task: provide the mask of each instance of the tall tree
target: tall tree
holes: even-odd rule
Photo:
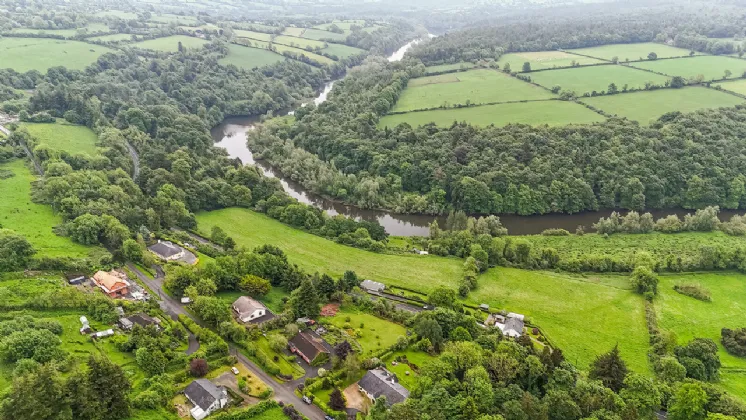
[[[319,315],[320,307],[320,302],[317,291],[310,279],[307,278],[302,280],[300,286],[291,293],[290,306],[293,310],[296,317],[315,317]]]
[[[592,364],[589,373],[589,378],[599,380],[607,387],[611,389],[615,392],[619,392],[622,388],[628,371],[626,365],[622,359],[617,344],[612,350],[597,357]]]

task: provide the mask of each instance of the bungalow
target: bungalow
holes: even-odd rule
[[[385,395],[387,405],[390,407],[391,405],[403,402],[409,397],[409,391],[400,384],[396,376],[385,368],[380,368],[368,371],[358,383],[359,390],[368,398],[373,401]]]
[[[496,322],[495,326],[500,329],[503,335],[514,338],[520,337],[523,333],[524,325],[524,315],[514,313],[510,312],[504,319],[504,322]]]
[[[195,406],[190,411],[191,416],[196,420],[202,420],[213,412],[226,406],[229,398],[225,388],[221,386],[219,387],[215,385],[207,379],[197,379],[188,385],[184,391],[185,397]]]
[[[366,279],[360,283],[360,288],[370,293],[382,293],[385,289],[385,284]]]
[[[326,347],[328,346],[322,338],[316,334],[310,331],[301,331],[288,341],[288,345],[291,352],[298,355],[309,364],[313,364],[318,359],[319,362],[324,357],[329,358],[330,350]]]
[[[254,321],[258,321],[263,318],[272,313],[263,304],[247,296],[241,296],[233,303],[232,308],[240,322],[246,323]],[[267,317],[266,321],[272,317]]]
[[[160,330],[160,319],[151,317],[143,313],[139,313],[125,318],[120,318],[119,323],[121,327],[125,330],[131,330],[135,325],[139,325],[143,327],[143,328],[151,325],[155,325],[156,330]]]
[[[172,261],[177,260],[181,258],[185,255],[185,250],[181,247],[169,241],[165,241],[157,240],[159,242],[147,248],[161,259],[167,261]]]
[[[125,274],[115,271],[107,272],[99,271],[95,273],[93,279],[95,284],[100,288],[110,297],[115,298],[121,298],[126,296],[129,292],[130,283],[128,281]]]

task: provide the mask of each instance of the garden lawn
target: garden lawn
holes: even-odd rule
[[[37,140],[39,145],[43,145],[53,150],[62,151],[66,152],[72,155],[77,154],[87,154],[90,158],[99,154],[96,145],[98,139],[95,133],[89,128],[85,126],[70,124],[59,119],[56,123],[23,123],[22,126],[26,128],[33,138]]]
[[[615,285],[617,279],[586,282],[585,278],[539,271],[530,271],[508,268],[493,268],[478,278],[478,288],[471,293],[468,300],[475,304],[488,303],[490,307],[524,314],[533,323],[539,326],[552,343],[561,348],[567,360],[582,370],[586,370],[595,357],[610,350],[618,343],[623,358],[633,371],[646,374],[650,372],[646,354],[649,344],[644,312],[644,299],[627,288],[620,288]]]
[[[739,78],[746,73],[746,60],[724,56],[699,56],[695,57],[677,59],[648,61],[630,64],[634,67],[653,71],[673,76],[683,76],[684,78],[691,79],[697,78],[699,75],[703,76],[705,81],[725,79],[725,70],[732,72],[729,78]]]
[[[489,69],[478,69],[464,72],[444,74],[411,79],[391,112],[409,111],[438,108],[444,106],[465,105],[468,101],[472,104],[479,104],[525,100],[549,99],[556,96],[546,90],[500,72]]]
[[[679,344],[683,344],[697,337],[713,339],[718,344],[721,363],[721,384],[724,389],[743,399],[746,394],[746,358],[732,356],[720,344],[720,330],[725,327],[733,329],[746,327],[746,287],[746,275],[734,273],[699,273],[691,274],[665,275],[660,277],[659,295],[654,302],[658,316],[660,328],[675,332]],[[672,287],[679,283],[697,283],[710,291],[712,298],[712,302],[704,302],[675,292]]]
[[[651,123],[666,113],[676,111],[687,113],[702,109],[725,107],[731,107],[744,103],[744,99],[722,92],[702,87],[687,87],[680,89],[665,89],[650,91],[645,91],[614,95],[588,98],[581,98],[582,102],[595,107],[609,114],[627,118],[645,124]]]
[[[412,366],[402,363],[398,363],[395,367],[391,362],[396,360],[400,356],[405,356],[410,363],[415,365],[419,370],[427,363],[435,359],[435,357],[423,352],[411,350],[407,350],[405,351],[397,351],[385,360],[387,369],[392,372],[395,373],[400,383],[408,390],[412,391],[416,385],[419,375]],[[405,374],[408,370],[409,375]]]
[[[689,56],[690,51],[685,49],[673,47],[667,45],[655,43],[635,43],[631,44],[613,44],[596,47],[568,50],[568,52],[580,54],[605,60],[612,60],[612,58],[617,57],[619,62],[641,60],[646,60],[648,56],[651,52],[655,52],[658,58],[665,58]]]
[[[544,51],[540,52],[535,52],[513,53],[502,55],[498,61],[499,68],[503,70],[508,63],[512,72],[521,72],[524,63],[528,62],[533,70],[542,69],[549,69],[557,67],[570,67],[574,62],[579,65],[583,65],[603,63],[603,60],[579,56],[560,51]]]
[[[290,262],[297,264],[306,271],[326,273],[335,277],[341,277],[346,270],[354,270],[361,279],[372,279],[387,284],[408,287],[428,292],[440,286],[457,288],[462,272],[463,260],[433,256],[379,254],[338,244],[332,241],[290,227],[261,214],[245,209],[232,208],[197,214],[198,230],[203,233],[210,232],[213,226],[220,226],[236,241],[238,246],[244,246],[250,249],[266,244],[276,245],[285,251]]]
[[[278,356],[278,361],[275,362],[279,367],[281,374],[291,376],[296,379],[300,378],[305,374],[305,370],[296,363],[292,361],[284,354],[278,353],[271,349],[267,338],[262,335],[259,339],[253,342],[257,347],[258,351],[264,352],[268,356],[268,360],[273,360],[274,356]]]
[[[52,228],[63,223],[62,219],[54,214],[51,207],[46,205],[33,203],[31,199],[31,183],[37,178],[29,171],[24,160],[15,160],[0,164],[0,170],[10,170],[15,176],[0,180],[0,223],[4,228],[11,229],[26,237],[37,251],[37,256],[82,258],[98,248],[90,247],[78,244],[68,238],[55,235]]]
[[[228,44],[228,55],[220,59],[219,63],[223,65],[234,65],[239,68],[252,69],[277,63],[286,59],[281,55],[265,49],[247,47],[233,44]]]
[[[432,110],[420,112],[411,112],[402,114],[388,115],[380,119],[379,126],[394,127],[402,123],[407,123],[413,126],[425,125],[432,122],[439,126],[446,127],[457,121],[462,121],[479,126],[488,126],[492,124],[499,126],[510,124],[548,125],[587,124],[603,121],[604,117],[581,105],[571,102],[554,100],[520,103],[512,103],[478,106],[465,108],[441,110]]]
[[[732,92],[743,95],[746,95],[746,79],[742,79],[736,81],[721,83],[712,86],[721,88],[724,90]]]
[[[562,90],[572,91],[579,95],[595,91],[600,92],[606,92],[611,83],[615,84],[620,92],[626,84],[630,88],[643,88],[647,82],[658,85],[663,86],[668,79],[667,77],[619,65],[606,65],[602,66],[595,66],[543,71],[523,74],[529,76],[532,81],[550,89],[555,86],[560,86]]]
[[[345,34],[340,34],[322,30],[313,28],[306,29],[302,34],[303,38],[318,40],[322,40],[345,41],[348,35]],[[285,33],[286,35],[290,35],[289,33]]]
[[[320,50],[324,53],[336,56],[340,59],[355,55],[366,53],[366,51],[358,48],[352,47],[345,45],[333,43],[327,43],[327,47]]]
[[[468,62],[460,62],[458,63],[444,64],[426,67],[426,74],[430,74],[444,72],[444,71],[465,70],[475,67],[475,64]]]
[[[165,52],[178,52],[178,44],[181,43],[184,48],[191,49],[200,49],[208,42],[199,38],[182,35],[174,35],[171,36],[144,41],[132,44],[133,47],[153,50]]]
[[[375,353],[390,347],[396,343],[399,337],[406,337],[406,330],[403,326],[375,316],[371,314],[343,307],[334,317],[321,319],[327,319],[333,325],[341,329],[343,329],[359,343],[363,350],[363,358],[369,358]],[[350,321],[346,321],[349,317]]]
[[[51,67],[62,66],[72,70],[81,70],[96,61],[99,56],[108,52],[114,52],[109,48],[82,42],[45,38],[27,38],[5,37],[0,39],[0,69],[11,68],[19,73],[23,73],[32,70],[37,70],[44,73]]]

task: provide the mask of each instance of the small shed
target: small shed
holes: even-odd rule
[[[490,308],[488,304],[487,304],[484,303],[479,305],[479,309],[485,312],[489,312],[489,308]]]
[[[113,329],[107,329],[107,330],[96,332],[91,336],[97,339],[107,337],[114,335],[114,333]]]

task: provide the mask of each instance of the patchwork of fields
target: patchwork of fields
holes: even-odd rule
[[[704,81],[724,79],[728,71],[728,78],[739,78],[746,73],[746,60],[724,56],[699,56],[695,57],[678,59],[649,61],[630,64],[634,67],[674,76],[680,76],[690,79],[695,78],[701,75]]]
[[[500,57],[498,64],[500,69],[504,69],[507,63],[512,71],[521,71],[524,63],[528,62],[533,70],[542,69],[548,69],[556,67],[568,67],[574,65],[586,65],[604,63],[604,60],[580,56],[560,51],[546,51],[542,52],[530,52],[506,54]]]
[[[208,42],[199,38],[182,35],[175,35],[166,37],[149,40],[132,44],[134,47],[164,52],[177,52],[179,43],[185,48],[194,49],[200,49]]]
[[[11,68],[21,73],[33,70],[45,72],[51,67],[62,66],[75,70],[81,70],[96,61],[99,56],[113,50],[102,46],[76,41],[70,41],[46,38],[27,38],[5,37],[0,39],[0,68]]]
[[[566,50],[571,53],[588,56],[603,60],[611,61],[615,56],[619,62],[645,60],[650,53],[655,53],[658,58],[665,58],[689,56],[691,52],[685,49],[677,48],[662,44],[652,43],[637,43],[633,44],[614,44],[587,48]]]
[[[548,88],[559,86],[563,89],[572,91],[579,95],[592,91],[602,92],[606,91],[612,82],[621,90],[626,86],[637,89],[642,88],[648,83],[663,86],[669,78],[667,77],[618,65],[606,65],[604,66],[596,66],[525,73],[524,75],[531,77],[532,81]]]
[[[270,65],[286,59],[281,55],[265,49],[254,48],[231,44],[228,47],[229,52],[227,56],[218,61],[221,65],[227,65],[231,64],[240,68],[251,69],[263,66]]]

